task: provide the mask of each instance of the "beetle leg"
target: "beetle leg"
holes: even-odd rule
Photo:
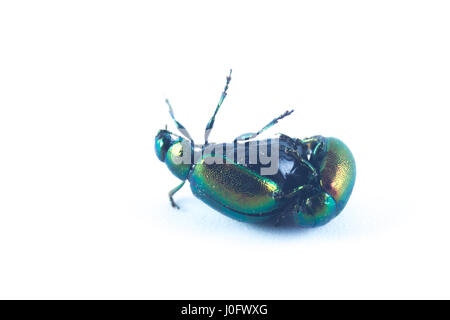
[[[294,189],[288,193],[283,196],[287,199],[289,199],[296,198],[304,196],[308,194],[309,194],[315,190],[314,186],[309,184],[307,185],[303,185],[298,187]]]
[[[290,110],[292,111],[287,111],[278,117],[274,119],[256,133],[249,133],[243,134],[237,137],[234,141],[240,141],[252,139],[254,138],[277,123],[280,120],[286,117],[291,114],[294,110]]]
[[[231,80],[231,75],[232,71],[230,68],[230,72],[226,79],[226,84],[218,104],[213,115],[209,121],[206,127],[205,132],[205,145],[209,144],[208,143],[208,138],[211,131],[214,125],[215,119],[215,117],[223,102],[227,94],[228,87]]]
[[[186,181],[185,179],[182,183],[171,190],[169,192],[169,199],[173,208],[179,209],[180,208],[175,202],[173,198],[173,195],[182,188]]]

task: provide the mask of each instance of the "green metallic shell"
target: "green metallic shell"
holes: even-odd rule
[[[325,193],[319,193],[315,195],[306,199],[303,206],[302,210],[294,214],[294,220],[297,225],[304,227],[315,227],[320,226],[325,224],[335,217],[337,214],[336,202],[329,194]]]
[[[302,140],[312,150],[312,157],[321,159],[317,164],[317,168],[319,172],[319,180],[321,191],[317,192],[301,202],[294,211],[294,222],[298,225],[304,227],[314,227],[324,225],[339,214],[345,206],[351,194],[355,182],[356,174],[356,168],[355,161],[352,154],[346,145],[338,139],[334,138],[325,138],[318,136]],[[321,141],[325,142],[323,145]]]
[[[243,221],[250,221],[254,222],[267,220],[272,218],[272,212],[279,208],[281,204],[278,197],[280,190],[278,186],[275,182],[252,171],[242,165],[230,162],[226,163],[228,160],[225,156],[223,164],[213,163],[209,164],[207,159],[212,156],[206,155],[196,164],[189,178],[192,191],[197,197],[210,206],[224,214],[233,218]]]
[[[286,187],[286,178],[281,179],[281,183],[270,176],[263,176],[243,165],[236,163],[224,157],[220,163],[215,156],[205,155],[194,165],[189,161],[194,152],[193,145],[184,139],[165,130],[160,130],[155,139],[155,150],[158,158],[165,163],[171,172],[181,180],[189,180],[193,194],[209,206],[229,217],[242,221],[251,222],[279,221],[285,219],[303,227],[314,227],[324,225],[339,214],[346,204],[351,194],[356,179],[356,166],[352,153],[344,143],[338,139],[316,136],[299,141],[301,145],[306,147],[305,153],[309,152],[310,156],[308,160],[300,154],[290,152],[291,142],[298,143],[288,137],[284,140],[285,144],[283,161],[289,162],[289,156],[297,155],[303,157],[302,161],[313,168],[310,180],[302,178],[304,174],[295,178],[291,183],[292,191],[281,190],[281,186]]]
[[[191,163],[183,163],[179,160],[183,157],[184,152],[182,139],[178,142],[176,142],[171,145],[167,152],[165,162],[170,171],[177,177],[182,180],[186,180],[189,173],[191,167]]]
[[[338,213],[344,208],[352,192],[356,177],[356,166],[354,158],[350,150],[341,140],[334,138],[327,138],[327,144],[326,155],[320,166],[321,186],[327,193],[331,195],[336,202],[337,212]]]

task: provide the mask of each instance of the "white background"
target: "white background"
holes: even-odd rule
[[[450,298],[449,166],[450,8],[448,1],[378,1],[176,1],[3,1],[0,6],[0,298],[331,298]],[[175,131],[163,99],[170,98],[179,119],[200,143],[206,124],[217,104],[229,67],[234,71],[227,99],[219,113],[210,140],[217,142],[231,141],[237,135],[256,130],[290,107],[297,111],[271,129],[267,136],[280,132],[299,138],[318,134],[342,138],[355,154],[358,174],[353,195],[342,214],[326,226],[315,229],[265,228],[229,220],[193,197],[187,185],[175,196],[182,210],[171,209],[166,193],[179,182],[154,155],[154,135],[166,124]]]

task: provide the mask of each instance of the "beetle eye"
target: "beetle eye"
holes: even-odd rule
[[[157,156],[160,161],[165,162],[166,155],[168,150],[172,143],[170,136],[166,130],[160,130],[157,134],[155,138],[155,151]]]

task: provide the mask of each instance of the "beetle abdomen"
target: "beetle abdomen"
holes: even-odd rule
[[[205,155],[195,166],[189,178],[193,194],[207,204],[224,214],[240,220],[251,221],[263,221],[272,217],[272,213],[281,206],[278,197],[280,191],[279,186],[275,182],[268,178],[260,175],[239,164],[230,162],[226,163],[226,158],[224,157],[223,164],[213,163],[208,163],[208,157],[211,161],[212,156]]]
[[[356,165],[352,153],[344,143],[338,139],[334,138],[326,138],[318,136],[302,140],[312,152],[311,161],[318,172],[318,183],[312,193],[305,198],[298,198],[298,204],[294,209],[294,220],[297,225],[305,227],[313,227],[323,225],[327,223],[339,214],[345,206],[351,194],[355,182],[356,172]]]
[[[327,143],[326,154],[320,166],[321,185],[324,190],[333,197],[336,203],[338,213],[344,208],[351,194],[356,178],[356,165],[352,154],[348,147],[340,140],[335,138],[327,138]]]

